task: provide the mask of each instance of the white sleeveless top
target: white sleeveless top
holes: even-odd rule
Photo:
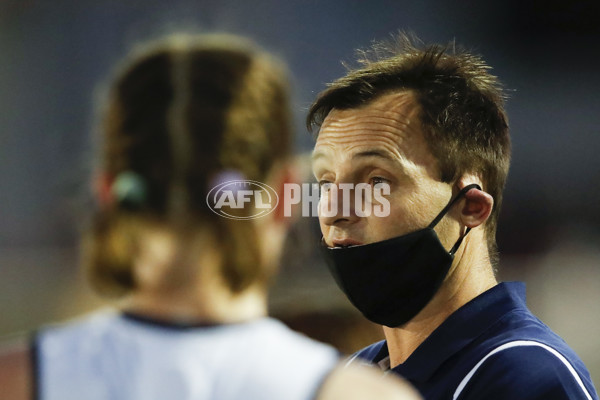
[[[293,332],[277,320],[265,318],[245,323],[186,328],[155,325],[115,312],[102,311],[72,323],[40,331],[36,338],[35,346],[38,398],[44,400],[168,400],[202,400],[206,399],[225,400],[305,400],[314,398],[323,380],[340,359],[334,349]]]

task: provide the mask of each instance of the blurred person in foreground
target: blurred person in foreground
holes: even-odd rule
[[[0,388],[4,399],[25,399],[33,395],[44,400],[92,399],[299,399],[418,399],[417,394],[400,380],[384,379],[374,370],[341,367],[338,353],[332,348],[296,334],[277,321],[267,317],[267,285],[274,272],[288,222],[278,209],[263,218],[243,220],[253,213],[250,207],[231,210],[238,219],[224,219],[207,207],[207,193],[217,184],[236,179],[248,179],[266,182],[279,191],[290,175],[287,164],[291,149],[290,115],[285,70],[275,59],[240,37],[210,35],[206,36],[174,36],[135,52],[123,65],[109,89],[102,120],[97,182],[99,203],[84,244],[84,256],[93,284],[100,292],[123,296],[118,309],[99,311],[72,322],[39,330],[31,348],[5,353],[0,362]]]
[[[510,158],[510,138],[502,88],[481,58],[453,46],[424,45],[402,33],[393,42],[376,44],[372,52],[363,52],[362,64],[328,86],[313,103],[307,119],[309,128],[320,127],[313,154],[313,172],[323,188],[319,215],[323,239],[322,253],[333,275],[352,303],[370,320],[382,325],[386,339],[359,351],[352,360],[356,363],[369,362],[409,379],[426,399],[598,399],[587,369],[567,344],[534,316],[526,307],[523,283],[497,283],[494,272],[497,262],[495,234]],[[389,206],[387,215],[368,214],[356,205],[361,198],[346,188],[350,198],[349,213],[342,212],[343,185],[369,184],[384,195],[372,204]]]

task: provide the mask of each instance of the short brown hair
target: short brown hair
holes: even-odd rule
[[[389,42],[378,42],[369,50],[360,52],[359,67],[349,70],[345,76],[328,85],[327,89],[321,92],[311,107],[307,119],[307,128],[319,127],[332,109],[349,109],[359,107],[386,93],[405,90],[413,92],[419,107],[419,116],[425,138],[432,153],[437,160],[443,182],[453,182],[465,173],[474,173],[481,177],[484,187],[494,198],[494,208],[486,226],[488,246],[493,264],[497,263],[495,232],[510,161],[510,141],[507,116],[504,109],[504,94],[498,79],[489,72],[490,67],[478,56],[457,48],[453,42],[446,46],[436,45],[424,45],[412,35],[400,34]]]
[[[199,35],[195,36],[172,36],[133,52],[110,84],[99,130],[101,146],[98,168],[110,177],[118,177],[126,173],[142,182],[144,189],[142,199],[119,201],[113,206],[96,210],[84,255],[94,286],[102,292],[126,292],[136,287],[132,271],[132,251],[137,233],[148,221],[166,225],[179,224],[191,231],[209,228],[219,244],[224,258],[223,277],[233,291],[240,291],[262,277],[255,225],[250,221],[231,221],[214,215],[206,204],[207,193],[221,174],[233,171],[246,179],[263,181],[278,162],[284,160],[291,152],[291,129],[287,72],[282,64],[247,40],[229,35]]]

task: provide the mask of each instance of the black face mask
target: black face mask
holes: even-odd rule
[[[455,203],[468,191],[473,188],[482,189],[476,183],[463,188],[446,206],[426,228],[401,236],[379,242],[342,248],[329,248],[324,243],[320,246],[327,265],[338,285],[356,308],[360,310],[365,317],[378,324],[390,327],[397,327],[409,321],[425,307],[441,286],[451,266],[454,255],[470,228],[460,237],[450,251],[446,251],[433,229]]]

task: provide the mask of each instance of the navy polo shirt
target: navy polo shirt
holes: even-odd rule
[[[530,312],[525,303],[525,287],[523,283],[512,282],[499,284],[472,300],[448,317],[410,356],[405,362],[391,370],[407,379],[419,390],[426,400],[440,399],[481,400],[582,399],[599,399],[585,365],[568,345]],[[358,352],[352,361],[363,360],[378,364],[384,369],[389,369],[387,341],[380,341]]]

